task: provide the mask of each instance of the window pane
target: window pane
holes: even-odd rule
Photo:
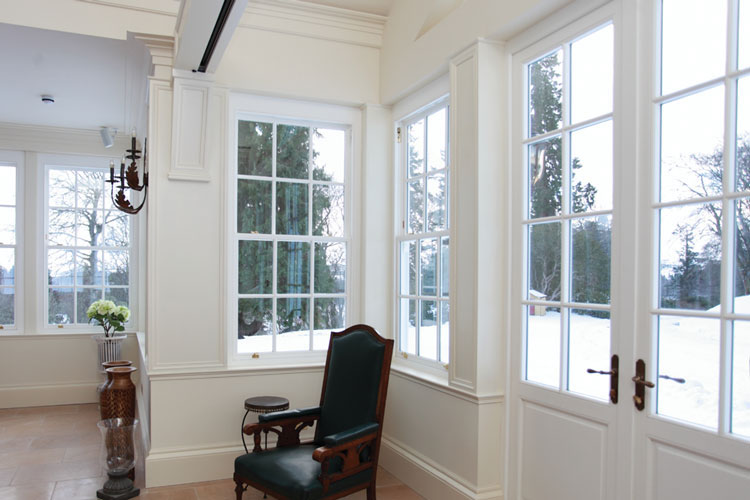
[[[658,363],[657,400],[658,414],[716,429],[718,424],[719,357],[720,321],[706,318],[661,316],[659,320]],[[685,383],[679,383],[666,377],[685,379]]]
[[[308,351],[310,348],[310,334],[309,315],[308,310],[309,302],[309,298],[286,298],[282,299],[277,299],[277,351]]]
[[[50,288],[48,292],[48,324],[71,324],[74,320],[74,303],[73,288]]]
[[[450,313],[449,315],[450,303],[447,301],[441,301],[440,304],[441,311],[440,312],[440,361],[443,363],[449,363],[450,355],[449,341],[450,337]]]
[[[104,266],[106,285],[129,285],[129,253],[126,251],[104,251]]]
[[[450,292],[450,256],[449,237],[441,237],[441,297],[448,297]]]
[[[732,394],[732,432],[750,438],[750,321],[734,321],[733,369]],[[743,304],[745,314],[750,314],[750,302],[746,299]]]
[[[277,293],[284,294],[291,293],[295,294],[306,293],[310,293],[310,272],[309,268],[310,262],[310,244],[301,242],[278,242],[277,251]],[[276,314],[281,314],[278,310]]]
[[[660,306],[666,308],[674,308],[708,310],[718,310],[720,301],[721,233],[721,203],[708,203],[661,209],[660,285],[661,295]]]
[[[611,210],[613,206],[612,202],[613,180],[613,142],[612,120],[601,123],[575,131],[571,135],[572,180],[571,185],[572,212],[585,212],[595,210]]]
[[[269,294],[273,292],[272,282],[273,278],[273,242],[269,241],[244,241],[240,240],[238,248],[238,293],[243,294]]]
[[[661,152],[661,200],[666,201],[716,195],[722,192],[724,114],[724,94],[723,87],[719,86],[662,105]]]
[[[561,137],[555,137],[528,146],[529,198],[530,202],[529,211],[530,218],[535,218],[560,215],[562,205],[562,176],[561,153]]]
[[[427,139],[428,169],[432,170],[445,168],[447,162],[446,139],[446,108],[442,108],[427,117],[427,125],[428,135]]]
[[[738,68],[742,69],[750,66],[750,0],[740,0],[739,9],[739,57]]]
[[[611,226],[611,216],[599,216],[601,217],[576,219],[571,221],[572,229],[572,276],[571,297],[574,302],[605,304],[610,304]]]
[[[129,245],[130,239],[130,220],[128,214],[113,211],[104,213],[105,221],[105,233],[104,246],[113,247],[125,247]]]
[[[271,234],[272,200],[272,183],[268,181],[247,180],[239,179],[237,186],[237,231],[240,233],[254,233]]]
[[[528,270],[529,280],[529,299],[555,301],[560,300],[561,246],[561,223],[557,222],[529,225],[529,240],[528,244],[529,250]]]
[[[244,175],[271,176],[272,172],[272,124],[268,123],[240,120],[238,123],[238,173]]]
[[[15,284],[15,248],[0,248],[0,286],[11,286]]]
[[[750,191],[750,77],[738,80],[737,130],[736,157],[736,191]],[[750,0],[746,4],[750,9]]]
[[[419,356],[433,360],[437,360],[438,332],[438,318],[437,301],[420,301],[420,319],[419,342]]]
[[[129,306],[129,292],[128,288],[106,288],[104,296],[105,300],[109,300],[113,301],[116,305],[120,305]]]
[[[707,0],[663,0],[662,21],[662,94],[667,94],[713,78],[723,74],[725,67],[727,14],[725,1]]]
[[[315,280],[314,293],[346,293],[346,243],[326,243],[316,243],[314,260],[315,267],[314,272]]]
[[[333,330],[343,329],[345,324],[345,312],[346,298],[315,298],[314,301],[315,306],[314,311],[314,323],[313,350],[324,350],[328,348],[330,333]]]
[[[433,239],[420,240],[420,270],[421,288],[420,295],[437,296],[436,280],[437,264],[437,239]]]
[[[273,334],[272,325],[272,298],[262,298],[258,299],[239,299],[238,304],[238,353],[261,352],[270,352],[272,349]]]
[[[5,325],[13,325],[15,322],[15,310],[14,303],[15,297],[14,288],[0,288],[0,324]]]
[[[14,166],[4,165],[0,165],[0,205],[16,205],[16,169]]]
[[[73,251],[67,250],[49,250],[47,262],[48,266],[48,284],[53,285],[73,285],[74,267]]]
[[[74,170],[49,169],[48,178],[49,207],[75,207],[75,197],[76,175]]]
[[[407,131],[407,154],[408,176],[410,177],[424,173],[425,167],[424,163],[425,157],[424,145],[425,121],[422,119],[408,126]]]
[[[591,368],[597,370],[608,371],[610,367],[610,313],[606,311],[598,311],[583,309],[574,309],[570,311],[569,322],[569,375],[569,390],[606,401],[609,397],[610,377],[605,375],[587,373],[587,369]]]
[[[427,232],[446,230],[447,222],[447,177],[445,172],[427,176]]]
[[[529,113],[528,117],[529,127],[529,137],[555,130],[561,127],[562,105],[562,50],[558,51],[528,65],[528,79]]]
[[[0,244],[11,245],[15,245],[15,225],[16,209],[12,207],[0,207]]]
[[[401,243],[401,253],[400,262],[401,266],[400,277],[400,293],[403,295],[417,295],[416,274],[417,270],[416,251],[417,241],[406,241]]]
[[[559,388],[560,350],[560,314],[559,309],[553,309],[538,305],[526,306],[527,318],[526,361],[526,380],[535,382]]]
[[[276,177],[303,179],[308,179],[308,170],[310,142],[309,134],[310,130],[308,127],[285,125],[278,124],[277,127],[277,154]]]
[[[90,323],[86,313],[89,306],[94,302],[102,298],[102,288],[78,288],[77,292],[76,323],[83,324]]]
[[[96,250],[80,250],[76,252],[76,285],[102,285],[102,251]]]
[[[48,245],[53,246],[57,245],[64,246],[73,246],[75,243],[75,212],[72,210],[61,210],[49,209],[48,230]]]
[[[416,354],[416,305],[417,301],[413,299],[402,299],[400,302],[400,350],[405,353]]]
[[[344,185],[313,185],[313,235],[332,236],[340,237],[344,235]]]
[[[82,209],[102,209],[104,198],[104,171],[80,170],[76,172],[77,178],[77,208]]]
[[[748,302],[750,295],[750,198],[743,198],[735,201],[736,207],[736,237],[735,288],[735,297],[734,312],[744,314],[750,314],[750,302]]]
[[[611,24],[571,44],[571,122],[575,123],[608,113],[612,111],[613,95],[613,38],[614,28]]]
[[[78,210],[76,214],[77,219],[76,222],[76,244],[79,246],[97,246],[102,245],[103,241],[102,234],[104,226],[103,223],[103,213],[100,211]]]
[[[346,135],[344,130],[318,128],[313,130],[313,179],[317,180],[326,181],[344,182],[345,174],[345,162],[346,146],[345,141]]]
[[[407,233],[419,233],[423,231],[424,215],[424,183],[423,179],[417,179],[407,183],[407,212],[408,222]]]
[[[276,185],[276,210],[277,214],[276,227],[276,234],[301,235],[308,235],[308,184],[296,183],[278,182]]]

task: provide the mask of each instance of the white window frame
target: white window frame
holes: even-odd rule
[[[43,274],[28,277],[35,280],[40,288],[37,294],[36,310],[37,332],[46,334],[57,333],[80,333],[84,334],[101,333],[101,327],[97,325],[65,324],[61,325],[47,324],[48,312],[48,285],[46,280],[47,266],[47,246],[49,198],[48,179],[50,168],[91,169],[99,169],[105,171],[105,178],[108,178],[109,165],[112,158],[92,156],[39,154],[38,159],[38,168],[37,173],[43,178],[38,178],[36,194],[38,198],[37,227],[40,228],[39,235],[36,269]],[[136,223],[137,217],[128,216],[130,233],[128,284],[130,319],[125,325],[125,332],[134,331],[136,327],[135,320],[138,314],[138,288],[137,284],[138,268],[137,254],[138,242],[137,238],[138,230]],[[105,196],[110,196],[109,192],[105,190]]]
[[[440,296],[440,278],[442,263],[442,238],[447,237],[449,242],[453,239],[451,221],[451,187],[453,183],[453,169],[451,164],[450,105],[449,82],[446,77],[436,80],[416,95],[406,99],[394,107],[395,114],[398,118],[394,124],[396,142],[395,147],[395,187],[396,199],[394,251],[394,325],[396,353],[408,367],[443,379],[447,377],[447,368],[454,354],[450,352],[453,342],[448,338],[449,360],[447,364],[440,361],[441,345],[441,334],[437,338],[438,359],[434,360],[406,352],[401,350],[401,302],[402,298],[401,287],[401,243],[407,241],[417,242],[417,259],[419,259],[418,241],[425,238],[436,238],[438,242],[436,270],[436,287],[438,293],[434,296],[421,296],[420,291],[420,277],[417,273],[417,295],[409,297],[418,301],[424,299],[448,303],[449,315],[453,316],[453,295],[444,298]],[[432,232],[408,233],[406,226],[408,218],[407,185],[408,154],[407,133],[408,126],[442,108],[446,109],[446,165],[445,170],[448,189],[446,200],[446,230]],[[419,352],[419,333],[415,339],[415,351]],[[417,304],[417,333],[419,329],[419,308]],[[453,330],[449,325],[449,335],[454,335]],[[422,177],[426,179],[426,172]],[[451,277],[449,268],[449,282]],[[425,211],[427,202],[425,198]]]
[[[237,128],[240,120],[274,122],[286,125],[319,126],[346,130],[346,162],[344,178],[344,237],[324,237],[308,235],[263,235],[256,240],[273,241],[341,241],[346,243],[347,249],[346,274],[346,313],[344,327],[358,323],[361,311],[359,284],[359,225],[361,205],[354,193],[359,191],[359,180],[361,141],[361,113],[359,109],[346,106],[236,93],[230,95],[228,101],[227,126],[228,136],[227,163],[228,167],[225,175],[226,203],[225,207],[226,257],[225,270],[227,275],[225,330],[228,337],[226,344],[228,364],[236,366],[264,366],[320,364],[325,361],[326,350],[318,350],[278,352],[239,353],[237,332],[238,296],[238,282],[237,243],[239,239],[236,229],[237,225]],[[313,294],[311,289],[310,297],[322,294]],[[274,267],[274,288],[276,272]]]
[[[15,229],[15,245],[2,245],[3,248],[15,248],[14,293],[14,325],[4,325],[0,331],[0,335],[16,335],[24,332],[24,279],[25,275],[24,260],[25,251],[24,240],[24,219],[25,215],[24,176],[25,170],[24,153],[17,151],[0,150],[0,165],[15,167],[16,174]]]

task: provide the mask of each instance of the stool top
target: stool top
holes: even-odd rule
[[[272,396],[257,396],[246,399],[244,405],[246,410],[258,413],[267,413],[289,409],[289,401],[287,398]]]

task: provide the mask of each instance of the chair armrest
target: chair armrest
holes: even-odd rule
[[[313,413],[308,415],[298,415],[287,418],[281,418],[274,420],[252,424],[248,424],[243,427],[243,433],[249,435],[253,435],[254,442],[253,453],[264,451],[261,445],[261,432],[267,435],[270,431],[278,436],[276,447],[296,446],[300,444],[300,432],[306,427],[312,427],[319,418],[319,413]],[[278,413],[288,413],[286,412],[275,412]]]
[[[274,421],[284,419],[300,417],[312,415],[319,415],[321,410],[319,406],[317,407],[313,407],[280,411],[271,413],[261,414],[258,417],[258,421],[261,423]]]
[[[323,486],[324,493],[328,490],[330,483],[335,482],[373,467],[372,456],[376,451],[373,447],[377,447],[377,443],[379,435],[379,423],[368,423],[328,436],[324,437],[325,446],[318,447],[313,453],[313,459],[321,463],[321,472],[319,479]],[[333,472],[329,472],[329,467],[333,458],[339,458],[341,466]],[[362,456],[362,452],[369,447],[371,454]]]
[[[327,436],[323,438],[325,447],[337,447],[337,446],[367,435],[374,433],[378,430],[379,425],[376,421],[371,423],[363,424],[350,429]]]

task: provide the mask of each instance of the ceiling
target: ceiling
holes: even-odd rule
[[[384,16],[388,16],[391,7],[395,0],[301,0],[305,2],[351,10]]]
[[[4,63],[6,70],[0,81],[0,122],[88,129],[97,129],[102,126],[111,126],[123,130],[125,123],[126,69],[127,57],[125,41],[52,31],[0,23],[0,58]],[[40,100],[43,94],[54,96],[55,104],[45,104]]]

